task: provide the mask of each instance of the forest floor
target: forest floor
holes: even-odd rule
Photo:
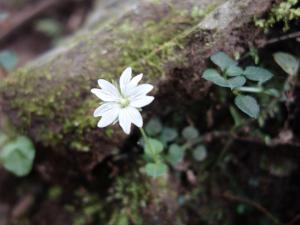
[[[191,123],[201,131],[205,130],[209,152],[208,163],[201,164],[190,160],[173,169],[172,186],[169,191],[175,189],[178,194],[179,209],[175,209],[187,223],[177,221],[173,224],[242,224],[246,225],[255,224],[265,225],[272,224],[293,225],[300,224],[300,105],[300,89],[298,84],[292,94],[295,101],[287,108],[283,102],[279,107],[283,111],[281,120],[268,119],[261,133],[267,134],[275,140],[278,134],[289,136],[285,131],[291,131],[294,136],[292,143],[283,139],[273,145],[267,145],[255,136],[229,138],[226,133],[220,143],[212,142],[213,134],[209,135],[209,130],[214,130],[214,126],[222,124],[226,132],[226,124],[233,123],[230,115],[223,105],[209,108],[209,112],[215,120],[209,129],[203,127],[197,116],[197,105],[186,114],[187,107],[176,112],[172,111],[160,118],[163,124],[176,125],[180,130]],[[122,157],[136,161],[135,150],[139,148],[136,143],[139,137],[134,134],[124,147],[134,149],[128,153],[124,153],[120,160],[111,156],[83,177],[73,166],[72,162],[64,161],[63,157],[55,153],[45,153],[46,149],[37,152],[34,169],[29,176],[18,179],[0,167],[0,225],[16,224],[33,225],[62,225],[101,224],[106,220],[111,225],[139,224],[134,211],[140,196],[146,193],[145,189],[119,176],[132,169],[130,165],[125,165]],[[0,49],[11,52],[10,60],[16,61],[14,68],[18,68],[54,47],[61,39],[73,33],[83,25],[88,14],[92,7],[92,1],[59,1],[53,0],[37,1],[25,1],[0,2]],[[300,21],[295,21],[288,32],[284,33],[280,25],[272,29],[266,36],[264,47],[258,49],[257,54],[265,64],[275,68],[270,59],[273,53],[280,51],[288,52],[299,57],[300,51],[299,37],[288,38],[281,41],[279,37],[286,37],[299,31]],[[173,203],[171,199],[166,199],[165,205],[159,208],[142,209],[141,214],[152,218],[152,224],[161,224],[154,219],[155,215],[164,214],[164,207],[170,208]],[[129,218],[129,222],[114,210],[121,210],[119,203]],[[236,134],[252,132],[253,126],[247,126]],[[11,17],[10,23],[2,24],[1,16]],[[143,181],[133,172],[129,180]],[[0,80],[10,73],[1,68]],[[85,160],[84,153],[73,153],[80,157]],[[208,98],[215,102],[215,95]],[[179,116],[184,117],[182,121],[176,120]],[[112,192],[114,192],[113,199],[108,199]],[[213,88],[213,94],[218,92]],[[48,1],[48,4],[39,4]],[[114,219],[112,214],[117,215]]]

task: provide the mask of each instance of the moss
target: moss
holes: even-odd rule
[[[171,224],[171,221],[180,220],[181,215],[176,213],[178,208],[177,203],[178,193],[173,182],[172,184],[168,177],[162,177],[158,179],[153,179],[146,177],[135,168],[135,172],[128,173],[124,176],[116,178],[116,180],[111,191],[112,195],[108,197],[108,205],[112,204],[112,208],[116,208],[115,205],[118,205],[117,210],[114,210],[110,217],[108,225],[119,224],[116,222],[121,221],[133,222],[139,225],[155,223],[160,224],[162,221],[167,224]],[[135,167],[139,166],[137,163]],[[164,211],[166,208],[169,210]]]
[[[106,193],[99,195],[99,191],[97,194],[81,188],[75,191],[75,195],[71,204],[69,204],[67,208],[70,213],[73,213],[75,218],[73,224],[87,224],[87,220],[91,224],[107,224],[111,225],[124,224],[130,224],[134,222],[134,224],[139,225],[147,224],[145,219],[143,216],[143,210],[146,210],[150,201],[151,203],[151,188],[148,181],[138,171],[137,173],[136,163],[133,167],[135,171],[128,171],[124,174],[120,174],[116,177],[114,179],[108,190],[101,190]]]
[[[266,31],[271,28],[274,27],[275,24],[280,23],[282,22],[284,26],[283,25],[283,30],[286,31],[289,29],[289,23],[292,21],[300,18],[300,8],[296,6],[298,5],[298,0],[285,0],[275,5],[274,5],[270,11],[269,15],[267,15],[267,17],[263,19],[256,18],[254,19],[255,25],[265,30]]]
[[[76,190],[74,198],[76,200],[72,202],[72,204],[65,205],[65,208],[68,212],[73,214],[73,225],[79,225],[90,224],[91,221],[94,221],[98,225],[97,221],[101,220],[99,221],[105,220],[106,216],[106,213],[104,213],[105,206],[103,200],[97,194],[89,192],[82,188],[77,190]]]
[[[117,178],[113,186],[112,195],[108,199],[109,204],[118,204],[117,210],[114,210],[110,217],[108,224],[112,225],[116,224],[120,224],[120,221],[128,222],[124,224],[130,224],[129,221],[134,221],[138,225],[144,225],[144,219],[141,213],[142,209],[146,207],[148,202],[151,200],[150,185],[146,182],[141,180],[141,175],[137,172],[133,172],[135,173],[126,174],[126,176],[120,177]]]
[[[190,10],[185,10],[171,9],[171,12],[168,17],[164,18],[158,22],[154,19],[150,20],[143,24],[143,32],[138,34],[130,31],[131,26],[126,23],[122,26],[124,28],[119,30],[119,35],[125,37],[124,39],[119,39],[115,40],[115,45],[120,46],[122,55],[120,65],[130,65],[137,71],[145,71],[149,80],[154,80],[158,77],[165,77],[165,71],[164,67],[167,62],[174,61],[179,65],[184,63],[186,59],[183,54],[178,54],[179,50],[183,49],[187,40],[186,38],[198,29],[197,25],[202,18],[213,9],[217,5],[212,5],[201,11],[198,7],[193,7],[192,14]]]
[[[154,4],[162,4],[162,0],[152,0],[150,1]]]

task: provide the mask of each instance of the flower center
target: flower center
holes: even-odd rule
[[[121,98],[119,102],[122,108],[124,108],[128,106],[129,106],[130,101],[129,100],[128,98]]]

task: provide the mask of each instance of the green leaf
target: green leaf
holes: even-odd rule
[[[222,77],[217,70],[213,69],[208,69],[206,70],[205,70],[202,77],[207,80],[212,82],[217,85],[223,87],[228,87],[228,85],[227,80]]]
[[[232,89],[234,88],[243,86],[246,82],[246,79],[242,76],[237,76],[228,80],[227,80],[220,75],[217,70],[213,69],[208,69],[204,71],[203,78],[210,81],[219,86],[224,87],[228,87]]]
[[[252,58],[253,59],[255,64],[257,65],[260,61],[260,58],[258,53],[258,49],[251,47],[250,46],[250,50],[249,53]]]
[[[213,55],[210,57],[211,61],[219,67],[220,67],[222,71],[224,71],[228,68],[233,65],[236,65],[237,63],[236,61],[231,58],[226,54],[223,52],[217,52],[217,53]]]
[[[46,19],[41,19],[36,22],[35,27],[36,30],[45,34],[50,37],[54,37],[55,38],[59,37],[62,33],[63,29],[62,24],[57,21],[53,19],[49,18],[44,18]]]
[[[52,186],[48,191],[48,195],[49,199],[53,200],[59,198],[63,192],[63,188],[61,186],[55,185],[56,186]]]
[[[172,141],[176,139],[178,135],[178,133],[176,129],[172,128],[169,128],[167,127],[163,129],[161,134],[160,139],[165,143],[171,142]]]
[[[108,225],[130,225],[128,213],[126,210],[121,210],[123,211],[114,212],[114,213],[111,220],[109,221]],[[82,222],[79,220],[80,221],[78,224],[77,219],[75,223],[72,224],[77,225],[82,225],[86,224],[86,220],[85,218],[86,217],[90,218],[93,215],[87,216],[86,214],[85,217],[82,217],[77,217],[80,218],[84,218],[83,221]],[[96,211],[99,211],[99,207],[98,210]],[[94,212],[93,214],[95,214]],[[92,205],[93,207],[93,204]]]
[[[158,154],[162,152],[163,148],[163,144],[158,140],[156,139],[148,138],[146,142],[145,149],[145,154],[150,157],[154,159],[156,158]]]
[[[244,71],[243,70],[242,68],[235,65],[232,65],[228,67],[225,73],[229,76],[238,76],[242,75]]]
[[[274,59],[279,66],[288,74],[292,76],[296,75],[298,73],[299,67],[299,60],[292,55],[287,53],[282,52],[278,52],[273,55]]]
[[[236,109],[234,107],[230,106],[230,112],[232,117],[234,121],[234,123],[236,127],[241,125],[243,123],[243,119]]]
[[[1,148],[5,143],[8,139],[7,135],[6,135],[0,131],[0,150]]]
[[[268,89],[264,91],[265,93],[271,96],[276,97],[280,97],[280,92],[278,90],[271,88],[273,89]]]
[[[263,83],[269,80],[273,77],[273,74],[269,71],[265,69],[260,67],[250,66],[249,67],[248,66],[244,72],[244,75],[250,80],[255,81],[259,81],[257,82]]]
[[[176,165],[183,160],[184,156],[184,149],[180,146],[176,144],[172,144],[169,148],[168,154],[167,156],[167,160],[174,166]]]
[[[34,147],[32,143],[27,137],[21,136],[16,139],[16,140],[5,145],[2,150],[0,154],[0,160],[3,164],[4,168],[11,172],[17,176],[23,176],[27,175],[31,171],[33,162],[35,155],[35,151]]]
[[[199,133],[198,130],[191,126],[187,126],[189,127],[185,127],[182,132],[182,136],[187,140],[190,141],[188,140],[193,140],[199,137]]]
[[[249,116],[253,118],[258,118],[259,112],[260,112],[260,108],[256,100],[256,99],[251,96],[245,95],[238,95],[235,99],[235,105],[242,111]]]
[[[162,130],[162,125],[159,119],[157,118],[153,118],[146,124],[145,129],[147,134],[151,136],[155,136],[159,134]]]
[[[202,161],[206,159],[207,155],[207,150],[205,146],[204,145],[200,145],[196,147],[193,152],[193,158],[198,161]]]
[[[150,163],[146,164],[145,170],[148,176],[155,178],[162,176],[166,174],[168,170],[167,165],[163,163]]]
[[[237,213],[241,215],[245,213],[247,208],[246,205],[242,204],[239,204],[236,208]]]
[[[9,71],[13,70],[16,66],[17,62],[17,57],[14,51],[5,50],[0,52],[0,64],[5,70]]]
[[[241,76],[237,76],[233,78],[232,78],[227,81],[229,87],[232,89],[236,88],[241,87],[246,83],[246,81],[245,77]]]

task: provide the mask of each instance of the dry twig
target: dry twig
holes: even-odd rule
[[[65,4],[72,0],[64,0],[66,1],[58,0],[45,0],[43,1],[39,1],[35,4],[31,4],[30,6],[26,7],[22,10],[11,14],[8,18],[0,23],[0,42],[4,40],[8,37],[18,29],[32,20],[50,8],[56,7],[60,5]]]
[[[243,203],[249,205],[256,209],[262,213],[271,220],[275,224],[282,224],[272,213],[260,204],[252,200],[246,198],[233,195],[230,193],[225,193],[221,196],[224,198],[228,200]]]

